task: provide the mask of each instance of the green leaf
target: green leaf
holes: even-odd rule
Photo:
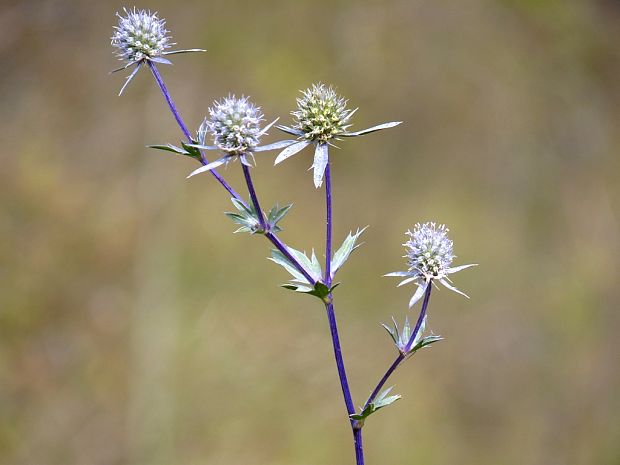
[[[201,155],[199,150],[195,148],[190,146],[184,142],[182,142],[182,148],[176,146],[171,144],[159,145],[149,145],[146,147],[150,148],[166,151],[190,157],[201,161]]]
[[[371,402],[359,413],[354,414],[350,415],[350,418],[363,423],[367,417],[379,410],[403,398],[399,395],[395,395],[387,396],[394,387],[389,387],[383,391]]]
[[[159,145],[155,144],[157,145],[147,145],[148,149],[149,148],[160,150],[167,151],[183,155],[189,156],[189,153],[185,150],[171,144]]]
[[[182,142],[182,146],[186,151],[188,155],[189,156],[198,160],[202,160],[202,158],[200,150],[190,144],[188,144],[184,142]],[[192,144],[196,144],[196,141],[192,141]]]
[[[412,354],[418,350],[439,341],[443,340],[444,338],[440,336],[436,335],[431,335],[423,338],[411,349],[410,354]]]
[[[253,234],[258,233],[264,233],[260,227],[260,221],[253,208],[248,206],[238,199],[233,197],[231,200],[233,204],[239,213],[225,212],[225,215],[237,224],[243,226],[234,232],[248,232]]]
[[[276,204],[269,212],[267,216],[267,222],[271,231],[277,232],[283,229],[276,224],[281,221],[288,212],[292,206],[292,204],[287,205],[281,208]]]
[[[296,281],[307,283],[311,285],[299,270],[278,250],[273,249],[271,253],[271,257],[268,259],[281,266],[294,277]],[[297,285],[294,287],[298,287]]]
[[[318,298],[322,301],[327,304],[331,301],[330,295],[333,291],[340,283],[337,283],[330,288],[328,288],[325,284],[321,282],[317,282],[313,288],[310,285],[296,281],[292,281],[288,283],[281,286],[286,289],[314,296]]]
[[[350,233],[336,252],[332,258],[331,265],[331,272],[333,277],[341,266],[346,262],[353,250],[354,250],[362,244],[356,245],[356,242],[360,236],[368,227],[365,227],[360,230],[359,228],[355,234]]]

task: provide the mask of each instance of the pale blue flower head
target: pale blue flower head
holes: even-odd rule
[[[198,144],[188,144],[188,146],[201,150],[217,151],[225,153],[222,157],[193,171],[188,177],[210,171],[237,159],[246,166],[252,166],[250,159],[254,161],[254,153],[285,148],[295,142],[291,140],[281,141],[259,147],[260,140],[275,123],[277,119],[266,126],[260,127],[265,118],[260,107],[255,105],[246,97],[237,98],[232,94],[220,101],[216,101],[208,110],[209,115],[205,118],[198,131]],[[206,145],[209,136],[213,145]]]
[[[145,10],[134,10],[124,9],[125,15],[123,16],[117,13],[119,20],[111,39],[111,44],[117,48],[117,54],[120,59],[132,62],[161,56],[165,50],[171,47],[169,32],[165,27],[165,20],[158,18],[157,13],[153,13]]]
[[[246,97],[237,98],[233,95],[230,95],[219,102],[214,102],[213,106],[209,108],[209,118],[206,118],[203,124],[207,132],[212,137],[213,143],[216,147],[230,155],[238,155],[250,152],[258,145],[263,132],[260,126],[264,117],[260,108],[256,106]]]
[[[275,165],[296,154],[311,144],[315,145],[314,161],[312,166],[314,182],[316,189],[322,185],[324,173],[329,161],[328,146],[332,144],[332,140],[342,137],[356,137],[396,126],[401,122],[394,122],[386,123],[355,132],[347,131],[350,126],[349,121],[357,109],[347,109],[347,100],[337,94],[335,90],[330,86],[318,83],[303,91],[301,97],[297,99],[297,110],[291,112],[295,122],[292,127],[284,126],[276,126],[281,130],[297,137],[299,141],[285,148],[276,158]]]
[[[127,63],[113,72],[121,71],[135,65],[135,68],[128,77],[119,94],[120,95],[144,63],[148,62],[151,66],[155,63],[164,64],[172,64],[163,56],[183,53],[196,52],[203,52],[203,49],[192,49],[169,51],[170,47],[175,44],[170,42],[172,38],[168,35],[169,31],[165,27],[166,21],[158,17],[157,13],[152,13],[147,10],[138,10],[134,6],[133,10],[123,9],[124,15],[117,13],[118,25],[114,27],[114,32],[111,38],[111,45],[117,49],[116,53],[119,59]]]
[[[449,275],[476,265],[471,264],[454,267],[450,267],[455,256],[453,250],[453,243],[448,236],[449,229],[444,224],[438,225],[432,221],[422,224],[416,224],[413,230],[406,231],[409,238],[403,245],[405,245],[408,271],[390,273],[384,276],[396,276],[405,278],[398,286],[414,282],[418,287],[409,304],[410,308],[422,297],[426,289],[434,280],[438,281],[447,288],[462,295],[467,296],[452,285]]]

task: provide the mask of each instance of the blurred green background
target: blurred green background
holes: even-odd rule
[[[395,354],[379,323],[404,317],[411,291],[380,275],[403,268],[403,233],[419,221],[436,220],[450,226],[458,264],[476,262],[481,266],[455,275],[455,284],[472,296],[470,301],[442,289],[432,296],[429,326],[447,339],[410,361],[392,379],[405,399],[369,419],[364,430],[368,464],[610,465],[620,463],[619,251],[620,141],[620,2],[611,0],[285,1],[248,2],[215,0],[137,4],[161,12],[180,48],[205,47],[209,53],[179,56],[161,71],[189,127],[197,128],[212,101],[229,93],[251,95],[269,117],[287,122],[299,90],[319,80],[335,85],[357,111],[355,129],[390,120],[406,121],[399,128],[341,143],[341,151],[333,151],[336,242],[358,226],[370,225],[363,246],[340,272],[336,306],[355,403],[361,404]],[[146,149],[147,143],[178,143],[181,135],[150,75],[143,71],[119,99],[124,74],[108,75],[118,64],[109,43],[116,12],[126,5],[112,1],[4,1],[0,7],[0,164],[0,463],[9,465],[168,464],[320,465],[353,464],[353,452],[322,306],[316,300],[280,289],[286,273],[266,259],[269,244],[260,238],[229,234],[236,228],[221,213],[232,209],[226,192],[210,177],[184,178],[196,166],[191,160]],[[274,168],[272,154],[259,154],[253,173],[263,204],[294,202],[281,236],[295,248],[323,251],[324,195],[312,187],[310,151]],[[226,178],[244,193],[239,164],[227,168]]]

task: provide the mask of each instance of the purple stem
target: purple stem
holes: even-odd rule
[[[264,234],[271,243],[294,265],[313,286],[316,284],[316,281],[292,255],[288,250],[287,246],[274,234],[269,230],[259,203],[257,195],[253,185],[250,171],[248,165],[242,164],[244,175],[253,206],[259,216],[259,220],[261,227],[265,233]]]
[[[146,60],[149,67],[174,117],[189,143],[193,142],[191,134],[177,110],[175,105],[155,64],[151,60]],[[227,191],[235,198],[242,201],[241,197],[236,192],[223,178],[216,170],[209,171]],[[208,164],[208,160],[202,151],[200,152],[201,158],[201,163],[204,165]]]
[[[326,205],[326,248],[325,253],[326,257],[324,282],[330,288],[332,279],[331,274],[331,261],[332,239],[332,202],[331,181],[330,164],[328,159],[325,171],[325,183]]]
[[[241,162],[244,175],[250,196],[253,205],[256,212],[258,216],[259,222],[262,230],[266,232],[267,231],[267,227],[262,209],[261,208],[254,188],[250,173],[249,168],[246,164],[242,163]]]
[[[426,315],[428,305],[432,289],[432,279],[427,283],[427,287],[425,291],[424,298],[421,311],[417,321],[414,329],[404,350],[405,353],[409,352]]]
[[[151,61],[147,61],[150,69],[175,119],[188,141],[192,141],[191,135],[188,129],[177,110],[175,105],[155,64]],[[312,278],[302,265],[290,254],[286,245],[273,233],[268,232],[264,234],[280,252],[302,273],[309,283],[316,284],[316,280]],[[211,172],[224,188],[236,199],[245,204],[244,200],[234,190],[221,176],[216,170],[211,170]],[[208,164],[208,161],[201,150],[201,163],[204,165]]]
[[[363,410],[374,400],[388,379],[400,364],[405,357],[401,352],[388,369],[379,382],[369,397],[364,406]]]
[[[315,286],[317,282],[306,270],[288,250],[288,248],[272,231],[267,231],[264,235],[300,272],[306,279],[310,283]]]
[[[330,292],[326,307],[335,359],[339,378],[347,411],[349,416],[355,413],[355,408],[352,398],[349,386],[340,343],[336,318],[334,308],[332,296]],[[332,229],[332,198],[330,164],[328,160],[325,173],[326,215],[326,236],[325,259],[325,270],[324,281],[326,286],[330,287],[332,282],[331,269]],[[364,458],[361,426],[356,421],[351,419],[351,426],[354,438],[354,442],[356,461],[356,465],[364,465]]]
[[[403,353],[408,353],[416,337],[426,314],[432,288],[432,282],[429,282],[426,289],[422,306],[416,325],[409,339],[407,344],[403,350],[388,369],[380,380],[375,388],[372,392],[365,404],[363,410],[374,400],[389,378],[392,374],[406,357]]]

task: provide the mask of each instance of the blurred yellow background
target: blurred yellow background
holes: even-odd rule
[[[612,0],[282,1],[247,2],[216,0],[137,4],[160,12],[180,48],[203,47],[208,53],[174,56],[174,66],[159,67],[187,124],[196,130],[212,101],[230,93],[250,95],[270,119],[280,116],[288,124],[298,91],[318,81],[334,84],[358,111],[354,118],[355,130],[393,119],[406,122],[398,128],[342,142],[340,151],[332,151],[337,243],[352,229],[370,224],[362,245],[339,274],[336,308],[355,403],[360,405],[396,354],[379,323],[404,318],[412,290],[380,275],[404,268],[404,232],[418,221],[435,220],[449,225],[459,264],[477,262],[481,266],[455,275],[455,284],[471,296],[469,301],[445,290],[432,294],[429,327],[447,339],[409,361],[392,379],[404,400],[370,418],[364,429],[367,464],[610,465],[620,463],[619,259],[620,133],[620,2]],[[222,213],[232,208],[227,194],[209,175],[184,179],[196,165],[191,160],[147,149],[147,143],[178,143],[182,137],[149,73],[141,71],[122,97],[116,97],[126,74],[107,74],[118,65],[109,41],[121,2],[4,1],[0,7],[0,165],[0,463],[10,465],[167,464],[326,465],[354,463],[353,448],[334,364],[324,310],[318,301],[278,288],[288,276],[267,259],[269,244],[261,238],[229,234],[236,228]],[[282,236],[292,247],[323,252],[324,196],[312,186],[309,150],[273,168],[274,153],[259,154],[253,175],[264,206],[293,202]],[[238,163],[223,172],[238,191],[245,192]],[[267,141],[283,138],[273,130]]]

